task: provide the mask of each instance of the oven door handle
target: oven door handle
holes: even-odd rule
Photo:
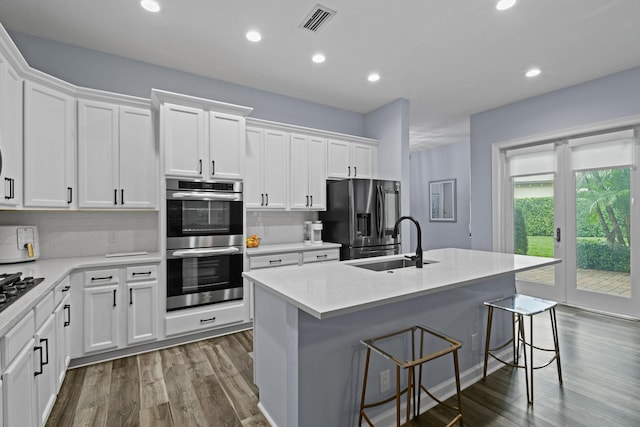
[[[226,194],[203,192],[175,192],[169,194],[169,199],[181,200],[185,200],[224,201],[241,201],[241,195],[237,193],[231,194]]]
[[[241,252],[239,248],[235,247],[228,247],[230,248],[208,249],[188,249],[175,251],[172,253],[172,257],[181,258],[202,257],[215,255],[236,254]]]

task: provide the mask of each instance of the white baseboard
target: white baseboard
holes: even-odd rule
[[[257,406],[260,411],[267,421],[271,427],[278,427],[276,423],[274,422],[272,418],[268,412],[261,403],[262,402],[258,402]]]

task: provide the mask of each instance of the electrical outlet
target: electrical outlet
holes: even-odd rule
[[[478,349],[478,335],[479,334],[475,333],[471,335],[471,350],[473,351],[477,351]]]
[[[388,369],[381,372],[380,371],[379,378],[379,385],[380,393],[382,393],[386,392],[390,390],[390,370]]]

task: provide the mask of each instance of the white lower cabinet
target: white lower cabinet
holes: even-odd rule
[[[84,296],[83,349],[85,354],[110,350],[157,339],[157,300],[158,286],[156,265],[144,265],[102,270],[85,271],[84,276]]]
[[[36,427],[39,425],[36,413],[35,376],[34,378],[34,358],[36,354],[34,351],[34,340],[32,337],[8,366],[2,375],[3,381],[3,388],[4,426]]]
[[[187,310],[167,314],[165,322],[166,336],[196,332],[202,330],[229,325],[236,323],[241,323],[246,321],[246,309],[244,301],[217,304],[211,305],[206,308]]]
[[[60,388],[65,377],[71,358],[71,298],[67,294],[58,305],[54,311],[55,321],[56,347],[56,390]]]
[[[35,379],[36,401],[38,425],[44,425],[55,402],[58,389],[57,386],[57,371],[56,367],[57,363],[56,357],[55,316],[51,312],[45,322],[38,330],[35,335],[35,371],[34,375]]]

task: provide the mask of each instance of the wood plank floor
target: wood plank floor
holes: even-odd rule
[[[48,422],[48,426],[269,426],[257,408],[257,391],[252,382],[252,332],[234,334],[67,371],[67,376]],[[558,313],[564,385],[559,386],[555,365],[535,371],[535,404],[527,405],[523,371],[505,367],[491,375],[486,382],[480,382],[463,391],[464,426],[640,426],[640,321],[626,320],[561,306]],[[450,413],[438,407],[410,422],[410,426],[444,425]],[[548,315],[535,316],[536,341],[542,345],[549,345]]]

